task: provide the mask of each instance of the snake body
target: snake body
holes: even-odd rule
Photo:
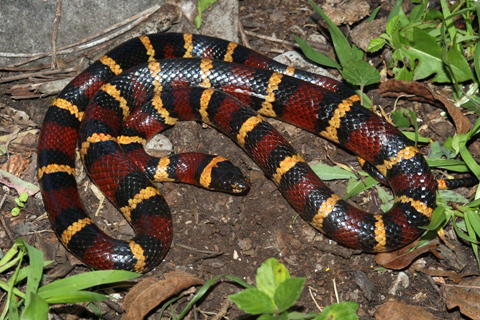
[[[71,81],[51,104],[44,121],[39,140],[38,175],[45,205],[52,226],[62,243],[86,264],[97,269],[121,269],[146,272],[158,265],[167,252],[172,240],[172,219],[167,204],[150,179],[156,175],[159,181],[182,180],[211,188],[222,168],[223,158],[194,156],[192,161],[173,157],[153,161],[143,150],[142,146],[150,137],[182,120],[198,120],[210,124],[230,137],[252,157],[279,189],[295,210],[311,225],[342,245],[370,252],[381,252],[397,249],[415,240],[423,231],[421,227],[429,223],[434,208],[437,185],[424,159],[412,142],[386,121],[361,106],[357,95],[347,86],[335,80],[282,65],[238,44],[219,39],[199,35],[166,33],[143,36],[127,41],[106,54]],[[382,174],[395,192],[395,203],[392,209],[383,215],[366,213],[350,205],[326,187],[289,143],[262,116],[274,117],[326,138],[357,154]],[[79,197],[75,176],[75,149],[79,138],[81,156],[92,179],[132,225],[136,235],[129,241],[116,240],[103,233],[86,214]],[[192,169],[185,165],[193,161]],[[152,171],[148,177],[144,171]]]

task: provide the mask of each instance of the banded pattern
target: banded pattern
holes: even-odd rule
[[[242,46],[218,39],[188,34],[158,34],[135,38],[112,50],[78,76],[63,90],[47,112],[40,137],[38,172],[45,204],[53,228],[66,247],[86,263],[97,269],[117,268],[145,272],[157,265],[167,252],[172,238],[172,221],[167,204],[140,168],[152,167],[150,174],[162,180],[182,179],[177,167],[168,165],[179,160],[172,157],[161,159],[153,166],[140,147],[152,135],[173,125],[180,120],[200,120],[213,125],[236,141],[259,165],[276,184],[285,197],[304,219],[333,239],[346,246],[374,252],[393,250],[413,241],[422,231],[420,227],[428,224],[435,202],[436,183],[424,159],[408,139],[384,120],[359,105],[359,99],[350,88],[330,78],[314,75],[279,64]],[[377,170],[394,189],[396,200],[394,207],[385,215],[370,215],[349,205],[325,186],[283,137],[267,123],[261,115],[275,117],[332,140],[355,153]],[[136,236],[130,241],[115,240],[102,233],[86,216],[79,198],[74,176],[75,145],[80,134],[81,156],[91,177],[133,226]],[[212,158],[208,161],[197,165],[194,182],[209,188],[225,162],[222,158]],[[177,57],[188,59],[159,59]]]

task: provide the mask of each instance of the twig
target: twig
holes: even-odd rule
[[[80,41],[63,47],[58,50],[55,54],[66,54],[87,49],[108,41],[128,31],[150,17],[155,12],[160,9],[161,5],[156,5],[119,23],[115,24],[104,30]],[[5,67],[0,66],[0,69],[16,67],[39,59],[51,55],[53,52],[35,53],[10,53],[0,52],[0,57],[13,58],[30,58],[32,59],[25,60],[12,65],[5,66]],[[112,34],[99,39],[95,41],[90,41],[93,39],[98,38],[109,32],[113,33]],[[112,30],[118,29],[116,32],[112,32]]]
[[[250,44],[249,43],[248,39],[245,33],[242,22],[239,19],[238,23],[238,27],[242,41],[243,45],[247,47],[247,48],[251,48]]]
[[[297,44],[286,40],[282,40],[277,38],[259,34],[250,31],[244,30],[245,34],[247,35],[256,37],[265,40],[282,44],[282,45],[286,45],[292,47],[299,48],[301,47]],[[324,51],[328,51],[331,49],[330,45],[315,43],[310,43],[310,45],[314,48]]]
[[[214,315],[211,319],[212,320],[218,320],[222,319],[226,315],[228,311],[231,307],[233,303],[230,299],[226,299],[222,304],[218,313]]]
[[[57,69],[56,51],[57,50],[56,45],[58,31],[58,27],[61,13],[62,1],[63,0],[57,0],[56,13],[55,12],[54,25],[52,35],[51,43],[52,45],[52,55],[51,68],[53,69]]]
[[[175,246],[178,246],[185,249],[196,252],[205,254],[214,255],[221,255],[224,253],[222,252],[218,252],[207,250],[198,249],[187,245],[181,244],[175,244]]]
[[[313,292],[311,291],[317,291],[317,290],[311,287],[309,287],[309,292],[310,296],[320,313],[324,310],[323,309],[318,303],[313,295]]]
[[[15,240],[12,236],[9,229],[8,228],[5,221],[3,214],[0,213],[0,219],[3,226],[7,234],[7,235],[12,242],[15,242]],[[0,202],[0,209],[2,208],[6,198],[7,194],[5,193],[3,196],[1,201]]]
[[[336,298],[337,303],[341,303],[340,302],[337,289],[335,278],[332,279],[333,282],[334,290]]]
[[[35,77],[35,78],[53,75],[58,74],[68,73],[77,71],[81,64],[71,68],[52,70],[46,70],[38,72],[26,73],[24,73],[14,76],[2,78],[0,79],[0,83],[4,83],[8,82],[15,81],[27,78]]]

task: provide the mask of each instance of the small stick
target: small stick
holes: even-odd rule
[[[238,26],[239,30],[243,45],[248,48],[252,48],[251,47],[249,43],[248,39],[245,33],[242,22],[239,19],[238,21]]]
[[[57,0],[56,13],[55,12],[54,25],[52,35],[51,43],[52,45],[52,54],[51,69],[56,69],[57,67],[56,52],[57,51],[56,44],[58,31],[58,27],[61,13],[62,1],[63,0]]]
[[[282,40],[277,38],[259,34],[250,31],[244,30],[245,34],[256,37],[261,39],[278,43],[292,47],[299,48],[301,47],[297,44],[286,40]],[[316,43],[312,44],[309,44],[313,47],[320,50],[324,51],[328,51],[331,47],[327,45]]]

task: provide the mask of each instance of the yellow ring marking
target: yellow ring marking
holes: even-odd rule
[[[285,74],[289,76],[294,76],[295,70],[295,68],[290,66],[288,66],[285,71]]]
[[[301,162],[305,162],[303,158],[299,155],[297,154],[290,157],[287,157],[280,162],[279,166],[276,170],[276,171],[275,175],[274,173],[272,179],[277,185],[280,184],[281,179],[283,175],[296,165],[297,163]]]
[[[127,220],[127,221],[131,222],[131,213],[137,206],[139,204],[143,201],[148,199],[156,195],[160,195],[160,193],[156,188],[152,187],[147,187],[143,189],[131,199],[128,200],[128,205],[120,209],[124,215]]]
[[[71,167],[67,165],[50,164],[48,165],[38,169],[38,178],[40,179],[42,178],[44,174],[49,174],[63,172],[75,176],[75,168]]]
[[[155,61],[155,50],[153,46],[150,41],[149,37],[144,35],[139,37],[140,40],[144,46],[147,52],[148,57],[149,55],[148,62]]]
[[[353,102],[359,102],[360,100],[360,96],[356,94],[351,96],[347,99]]]
[[[124,120],[129,116],[130,112],[130,108],[129,108],[126,100],[121,96],[121,92],[113,85],[109,83],[103,85],[100,89],[109,95],[114,99],[119,102],[119,105],[122,110],[123,116],[123,120]]]
[[[142,138],[138,136],[125,136],[121,135],[123,136],[117,136],[117,143],[120,145],[126,145],[134,143],[138,143],[144,145],[146,144],[146,139]]]
[[[318,230],[322,231],[324,219],[333,211],[336,204],[342,198],[336,194],[332,194],[326,201],[322,203],[321,207],[318,210],[316,215],[315,215],[310,223],[312,226]]]
[[[433,209],[429,207],[424,203],[418,200],[415,200],[411,198],[404,195],[395,197],[395,202],[409,203],[414,209],[430,219],[432,217]]]
[[[156,172],[153,179],[156,182],[161,182],[174,181],[175,179],[170,178],[167,172],[168,167],[170,164],[170,160],[168,157],[164,157],[159,159],[159,162],[156,169]]]
[[[234,52],[235,49],[237,48],[238,44],[234,42],[230,42],[228,45],[226,54],[225,55],[223,60],[227,62],[231,62],[233,61],[233,57],[232,56]]]
[[[143,271],[146,265],[145,260],[147,259],[144,255],[144,251],[142,247],[134,241],[130,240],[128,243],[132,253],[137,260],[137,261],[134,267],[135,271],[139,273]]]
[[[374,228],[375,239],[377,243],[374,247],[373,250],[377,252],[385,251],[386,247],[386,243],[387,241],[386,236],[386,232],[384,222],[382,215],[373,215],[373,217],[377,220],[375,223],[375,230]]]
[[[362,158],[357,156],[357,161],[359,162],[360,166],[364,167],[363,166],[366,162],[367,161]]]
[[[201,87],[205,88],[209,88],[212,86],[211,85],[209,78],[210,74],[211,76],[211,71],[210,71],[213,67],[212,60],[208,59],[202,59],[201,61],[200,68],[201,72],[200,76],[202,80],[200,84]]]
[[[404,160],[408,160],[413,158],[419,152],[418,149],[413,146],[407,146],[407,147],[399,151],[396,156],[392,157],[391,156],[389,160],[385,160],[383,164],[375,166],[380,172],[383,176],[387,176],[387,171],[391,169],[394,166]]]
[[[437,180],[438,189],[442,190],[446,190],[447,189],[446,180],[442,179],[438,179],[440,180]]]
[[[349,100],[350,99],[345,99],[338,105],[332,117],[329,121],[329,126],[323,131],[319,134],[330,140],[339,143],[337,129],[341,126],[341,118],[345,116],[350,110],[350,108],[353,104],[353,101]]]
[[[244,122],[241,127],[238,134],[237,135],[237,140],[240,145],[243,146],[245,145],[245,139],[248,133],[249,132],[255,128],[255,126],[264,121],[262,116],[258,115],[251,117]]]
[[[193,42],[193,38],[192,34],[184,34],[183,36],[185,44],[184,43],[184,47],[186,51],[183,56],[185,58],[192,58],[193,47],[192,42]]]
[[[162,92],[163,88],[161,81],[159,79],[159,74],[161,71],[161,64],[157,61],[153,60],[155,61],[149,62],[148,67],[152,77],[156,80],[153,81],[154,90],[154,94],[158,95]]]
[[[207,109],[214,91],[213,89],[206,89],[208,90],[204,90],[200,99],[200,108],[199,112],[202,118],[202,121],[206,123],[211,123],[208,114]]]
[[[70,241],[75,234],[82,230],[85,226],[93,223],[91,219],[87,217],[88,218],[80,219],[72,224],[62,233],[61,238],[62,243],[67,246]]]
[[[155,108],[155,109],[162,118],[165,124],[170,125],[175,125],[178,121],[178,119],[176,118],[171,117],[168,110],[164,108],[162,99],[159,95],[155,95],[152,100],[152,104]]]
[[[80,149],[80,153],[83,158],[86,153],[87,153],[91,143],[96,143],[110,141],[116,141],[116,138],[111,136],[111,135],[100,133],[94,133],[94,134],[86,139],[82,144]]]
[[[221,162],[227,161],[227,159],[221,156],[217,156],[211,160],[203,170],[200,177],[200,181],[199,181],[202,186],[208,189],[211,183],[212,177],[212,172],[213,168],[217,167],[217,164]]]
[[[277,73],[274,72],[271,76],[267,87],[267,95],[264,102],[262,102],[262,107],[258,112],[263,115],[271,117],[276,117],[276,113],[273,109],[272,101],[273,103],[275,100],[275,96],[274,91],[278,90],[278,86],[281,82],[283,77],[283,74]]]
[[[123,72],[123,71],[119,64],[113,59],[107,56],[102,56],[99,60],[101,63],[110,68],[111,71],[116,75],[118,75]]]
[[[52,106],[54,106],[68,111],[73,115],[80,121],[82,120],[83,116],[83,112],[79,111],[77,106],[66,100],[61,98],[57,98],[52,102]]]

